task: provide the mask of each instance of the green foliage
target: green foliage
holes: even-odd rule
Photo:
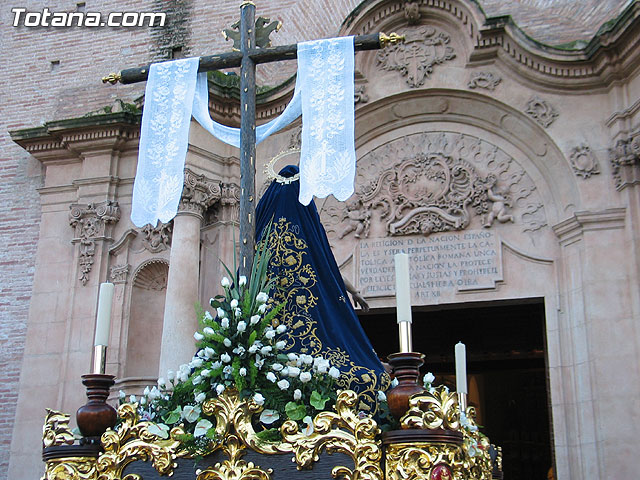
[[[288,402],[285,406],[285,411],[288,418],[295,421],[299,421],[303,419],[307,415],[306,406],[295,402]]]

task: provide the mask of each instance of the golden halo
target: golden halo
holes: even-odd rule
[[[270,180],[274,180],[282,184],[289,184],[295,181],[299,180],[300,176],[299,172],[291,177],[284,177],[275,172],[274,167],[277,161],[284,157],[288,155],[294,154],[298,154],[302,151],[298,148],[293,148],[281,152],[271,159],[266,165],[264,171],[266,178]]]

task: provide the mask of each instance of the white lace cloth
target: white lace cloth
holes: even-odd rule
[[[324,197],[332,193],[340,200],[348,198],[354,192],[355,166],[354,129],[354,74],[353,36],[302,43],[298,46],[298,74],[294,96],[281,115],[275,119],[256,128],[256,144],[285,127],[302,114],[303,118],[302,136],[300,202],[307,205],[314,195]],[[239,147],[241,130],[217,123],[210,118],[208,107],[208,89],[206,73],[197,74],[199,58],[191,58],[151,65],[146,88],[137,171],[134,186],[131,219],[136,226],[141,227],[148,223],[155,225],[158,220],[167,223],[176,215],[183,184],[183,172],[188,142],[190,115],[208,131],[223,142]]]

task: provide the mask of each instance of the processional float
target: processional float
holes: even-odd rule
[[[466,405],[466,376],[462,344],[456,346],[458,392],[418,382],[425,355],[412,351],[408,260],[402,253],[396,259],[396,277],[398,297],[398,319],[401,351],[388,357],[396,385],[377,398],[390,414],[362,412],[356,392],[345,390],[332,394],[322,389],[331,383],[331,369],[323,360],[303,355],[275,355],[269,348],[278,348],[274,335],[281,332],[270,323],[277,312],[261,295],[260,248],[255,254],[255,107],[256,101],[255,64],[296,58],[296,45],[269,47],[269,33],[275,26],[262,17],[255,19],[255,4],[247,0],[241,4],[241,19],[228,34],[236,37],[233,52],[199,58],[199,72],[240,66],[241,131],[240,136],[241,195],[240,200],[240,260],[236,275],[228,271],[233,280],[222,283],[226,293],[212,303],[222,321],[211,323],[195,336],[202,347],[186,371],[174,372],[172,378],[159,380],[162,391],[154,387],[138,400],[122,401],[117,411],[106,402],[115,377],[104,373],[112,291],[107,283],[101,286],[92,373],[81,377],[89,400],[75,415],[80,435],[69,429],[70,415],[47,409],[43,438],[44,479],[146,480],[167,476],[183,479],[212,480],[342,478],[351,480],[466,479],[502,478],[501,453],[479,430],[475,422],[475,409]],[[288,368],[297,382],[319,382],[311,397],[313,417],[294,403],[287,405],[287,417],[277,429],[265,429],[275,415],[266,415],[264,395],[249,392],[253,372],[243,368],[233,370],[232,385],[218,385],[215,397],[204,400],[200,386],[203,362],[222,372],[234,363],[231,357],[211,362],[215,352],[206,341],[225,341],[224,330],[230,327],[230,320],[239,335],[264,335],[264,351],[253,351],[259,362],[272,357],[272,367]],[[354,37],[354,50],[377,49],[402,40],[398,35],[381,33]],[[121,71],[104,78],[104,82],[132,83],[147,80],[149,66]],[[191,404],[171,410],[174,406],[167,391],[176,396],[185,392],[196,395]],[[166,410],[155,418],[143,405],[152,401]],[[232,315],[242,306],[255,315],[239,320]],[[208,313],[202,315],[205,326]]]

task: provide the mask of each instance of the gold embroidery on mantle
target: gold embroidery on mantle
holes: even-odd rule
[[[325,347],[317,334],[317,322],[311,315],[311,309],[317,305],[319,299],[313,293],[312,289],[317,283],[317,274],[305,259],[306,251],[308,247],[306,241],[298,237],[301,228],[284,218],[280,218],[272,227],[272,233],[268,240],[271,253],[271,268],[279,268],[277,284],[280,288],[275,290],[273,297],[276,304],[285,303],[285,307],[277,318],[276,322],[285,324],[288,330],[281,336],[287,343],[286,348],[308,355],[322,355],[342,371],[337,383],[341,389],[359,390],[359,408],[369,413],[375,413],[377,390],[387,390],[390,382],[388,375],[384,374],[379,378],[374,370],[354,364],[347,352],[338,347]]]

